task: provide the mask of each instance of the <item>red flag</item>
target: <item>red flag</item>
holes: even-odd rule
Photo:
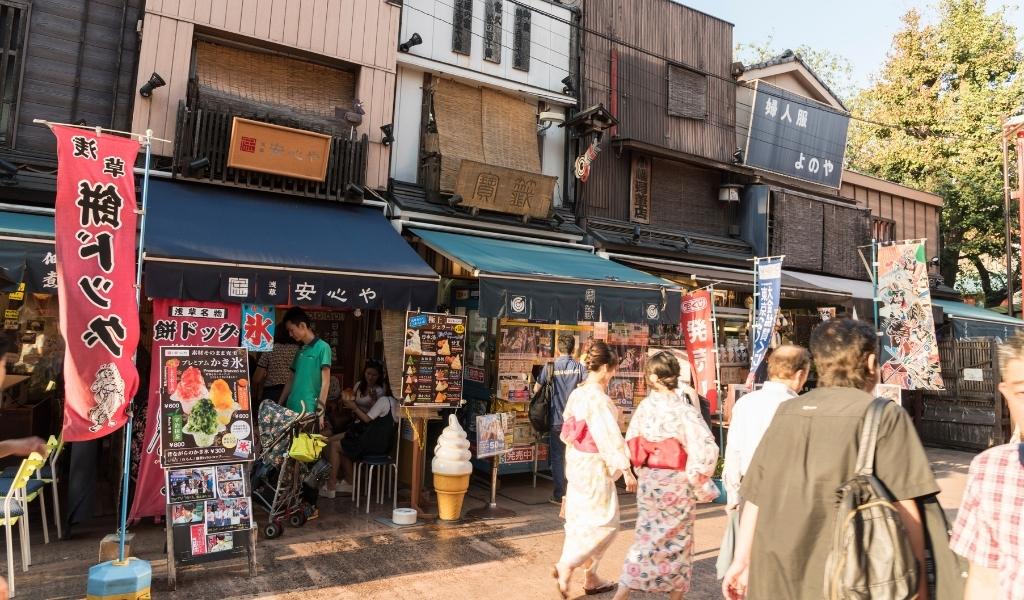
[[[130,519],[161,515],[165,513],[166,502],[164,494],[165,474],[160,462],[160,387],[162,383],[173,386],[174,382],[166,381],[160,366],[160,353],[163,346],[190,346],[235,347],[240,346],[239,325],[241,314],[241,305],[154,298],[153,303],[153,339],[150,372],[146,426],[141,448],[138,452],[139,464],[136,481],[136,490],[130,513]],[[252,398],[254,410],[260,399]]]
[[[55,238],[60,309],[60,327],[66,343],[64,371],[65,397],[64,440],[71,442],[95,439],[116,431],[126,422],[126,409],[138,386],[138,376],[133,360],[139,337],[139,320],[135,289],[136,259],[136,201],[133,168],[140,145],[136,140],[70,127],[52,126],[57,141],[58,170],[55,221]]]
[[[715,342],[711,292],[704,288],[687,294],[682,297],[682,327],[695,387],[699,395],[708,399],[711,413],[716,413],[718,409],[718,402],[716,381],[717,377],[716,355],[714,351]]]
[[[1018,190],[1019,218],[1022,233],[1024,231],[1024,129],[1017,131],[1016,141],[1018,168],[1017,167]],[[1014,307],[1014,300],[1012,296],[1008,298],[1008,303],[1012,315]],[[1022,261],[1024,261],[1024,243],[1021,246],[1021,255]],[[1024,307],[1024,287],[1022,287],[1022,307]],[[1024,269],[1022,269],[1022,286],[1024,286]],[[1020,263],[1024,266],[1024,262]],[[1007,286],[1012,289],[1009,285]]]

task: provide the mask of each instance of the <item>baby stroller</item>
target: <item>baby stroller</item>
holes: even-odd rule
[[[302,494],[303,479],[319,479],[322,466],[312,469],[305,464],[291,457],[288,453],[293,437],[301,433],[311,433],[318,419],[315,413],[298,413],[272,402],[263,402],[260,408],[259,424],[260,451],[254,463],[251,479],[253,503],[268,511],[268,521],[262,531],[269,540],[282,535],[286,519],[291,527],[301,527],[306,523]]]

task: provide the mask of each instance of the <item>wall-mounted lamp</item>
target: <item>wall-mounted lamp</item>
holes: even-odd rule
[[[153,90],[166,85],[166,83],[162,77],[158,73],[154,72],[146,83],[139,89],[139,93],[142,97],[147,98],[151,97]]]
[[[732,160],[733,164],[743,164],[744,160],[744,150],[739,148],[734,151]]]
[[[419,33],[413,33],[411,37],[407,41],[400,44],[398,50],[404,53],[408,53],[412,47],[422,44],[423,40]]]
[[[381,144],[387,146],[392,144],[395,140],[394,135],[393,124],[386,124],[379,127],[383,135],[381,140]]]
[[[357,204],[362,204],[365,193],[363,188],[357,184],[349,183],[344,186],[344,192],[343,196],[346,203]]]
[[[187,164],[186,168],[186,172],[188,175],[192,175],[207,169],[210,165],[210,159],[204,155],[199,157],[196,157]]]
[[[743,186],[739,184],[724,184],[719,187],[718,197],[719,201],[726,202],[740,202],[740,196],[739,191]]]
[[[641,239],[641,227],[638,225],[634,226],[631,239],[633,244],[638,244]]]
[[[570,95],[574,95],[576,92],[575,88],[574,88],[571,76],[567,76],[560,81],[563,85],[563,94]]]
[[[464,197],[458,194],[453,194],[455,195],[450,196],[448,200],[448,205],[454,209],[460,205],[464,201]]]

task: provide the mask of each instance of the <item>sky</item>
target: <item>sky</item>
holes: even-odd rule
[[[857,0],[842,2],[829,0],[676,0],[681,3],[732,23],[736,26],[733,33],[734,44],[765,43],[771,36],[773,46],[781,50],[805,45],[817,48],[826,48],[850,61],[853,68],[856,87],[863,88],[870,84],[871,76],[878,73],[885,60],[893,35],[901,26],[901,16],[914,7],[926,16],[933,13],[934,0]],[[1008,6],[1010,21],[1016,26],[1019,36],[1024,35],[1024,0],[1009,1],[989,0],[989,7]]]

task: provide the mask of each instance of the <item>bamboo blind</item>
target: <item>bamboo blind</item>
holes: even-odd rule
[[[449,191],[454,189],[457,175],[462,159],[467,158],[495,165],[539,174],[541,169],[536,127],[536,104],[497,91],[472,87],[446,79],[436,79],[433,96],[433,107],[438,133],[438,144],[441,157],[440,189]]]
[[[335,108],[351,109],[355,96],[355,75],[351,72],[277,55],[244,50],[234,47],[199,41],[196,45],[196,79],[202,90],[259,104],[285,106],[296,112],[332,119],[336,116]]]

